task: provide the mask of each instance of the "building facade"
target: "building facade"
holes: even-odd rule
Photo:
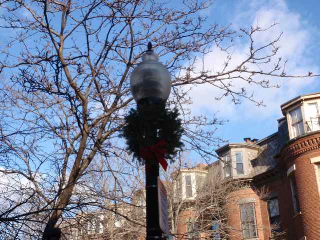
[[[188,179],[195,179],[198,172],[197,168],[182,171],[181,177],[177,179],[175,189],[184,201],[189,203],[180,211],[178,220],[177,239],[228,239],[232,240],[249,239],[278,239],[301,240],[306,239],[315,240],[320,239],[320,118],[319,110],[320,104],[320,93],[316,93],[297,97],[281,105],[281,109],[284,117],[278,120],[278,131],[271,135],[261,140],[245,138],[243,143],[230,143],[216,150],[220,160],[206,167],[203,173],[207,179],[213,177],[225,184],[231,181],[241,183],[231,191],[226,193],[225,210],[224,216],[219,219],[214,215],[208,215],[212,222],[211,226],[206,226],[193,236],[189,221],[194,216],[200,217],[195,194],[191,194],[197,182]],[[203,187],[201,191],[207,191],[208,188]],[[195,227],[196,219],[191,226]],[[224,227],[224,231],[216,229]],[[208,174],[214,169],[214,174]]]
[[[283,116],[278,122],[278,132],[259,140],[244,137],[244,142],[238,143],[230,143],[216,150],[219,160],[211,164],[201,164],[192,168],[183,168],[171,174],[172,182],[165,183],[168,193],[169,228],[172,235],[168,238],[179,240],[187,239],[240,240],[244,239],[249,240],[285,239],[290,240],[320,240],[320,93],[316,93],[297,97],[281,105]],[[145,229],[142,225],[145,221],[145,190],[139,190],[134,193],[131,203],[112,206],[106,212],[80,215],[70,221],[64,232],[65,239],[145,239]]]

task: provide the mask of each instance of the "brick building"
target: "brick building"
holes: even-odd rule
[[[243,143],[230,143],[216,150],[220,159],[212,165],[200,168],[184,169],[177,175],[175,183],[175,190],[177,194],[184,202],[184,207],[179,213],[177,228],[177,239],[197,239],[201,237],[211,239],[228,239],[232,240],[249,239],[276,239],[271,236],[279,235],[278,239],[302,240],[306,239],[315,240],[320,239],[320,117],[319,109],[320,101],[320,93],[316,93],[297,97],[281,105],[281,109],[284,117],[278,120],[278,131],[271,135],[261,140],[245,138]],[[225,219],[214,219],[216,215],[210,215],[212,222],[211,226],[205,226],[212,231],[209,235],[195,229],[199,228],[197,220],[191,221],[196,213],[197,204],[196,199],[200,192],[195,189],[200,180],[199,176],[208,178],[212,178],[212,174],[207,174],[215,168],[215,178],[217,174],[222,183],[233,181],[243,183],[242,187],[236,188],[227,195]],[[215,230],[222,227],[223,222],[225,233]]]
[[[278,120],[278,132],[259,140],[246,137],[242,143],[230,143],[216,150],[219,160],[210,165],[200,164],[193,168],[183,168],[172,174],[173,183],[167,183],[167,191],[172,193],[169,202],[169,226],[173,235],[169,238],[178,240],[187,239],[223,239],[238,240],[242,239],[255,240],[279,239],[298,240],[320,240],[320,114],[319,110],[320,100],[320,93],[316,93],[297,97],[281,105],[281,109],[284,117]],[[122,216],[127,216],[137,222],[144,222],[145,210],[145,193],[143,189],[135,192],[132,203],[126,205],[122,204],[118,205],[116,211],[108,211],[100,214],[94,213],[94,218],[89,214],[84,214],[72,220],[64,232],[65,239],[144,239],[145,228],[128,221]]]

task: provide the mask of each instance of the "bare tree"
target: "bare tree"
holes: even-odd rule
[[[172,234],[174,235],[179,239],[210,239],[218,236],[222,239],[227,239],[229,227],[227,222],[228,214],[227,208],[228,204],[227,200],[229,195],[233,192],[238,190],[247,185],[245,182],[233,181],[224,181],[223,182],[219,165],[215,164],[209,167],[204,181],[197,183],[196,191],[191,199],[183,196],[178,186],[178,182],[181,178],[178,171],[171,175],[173,178],[170,187],[168,187],[169,197],[169,217],[170,215]],[[179,232],[178,228],[187,223],[187,231]],[[216,228],[212,227],[216,223]],[[192,171],[193,168],[189,169]]]
[[[171,233],[178,239],[228,239],[236,236],[243,237],[243,229],[234,225],[234,222],[230,221],[233,215],[239,216],[239,199],[249,192],[258,198],[264,201],[268,201],[268,197],[270,193],[267,188],[255,188],[252,184],[250,178],[240,178],[236,179],[228,178],[223,178],[219,162],[216,162],[206,167],[207,174],[205,180],[197,182],[197,180],[191,184],[196,184],[196,190],[191,198],[181,193],[178,182],[181,178],[179,170],[171,175],[172,179],[167,185],[169,209],[169,216],[171,228]],[[256,231],[260,231],[271,232],[270,239],[286,239],[286,233],[283,231],[279,231],[279,226],[275,225],[265,225],[261,223],[256,224]],[[200,167],[186,169],[185,176],[190,174],[196,176],[201,168]],[[250,221],[252,216],[252,208],[240,210],[248,212],[241,217],[248,217],[247,221]]]
[[[236,30],[229,27],[208,24],[201,11],[211,6],[211,1],[182,1],[178,9],[171,5],[156,1],[136,0],[92,0],[88,1],[56,0],[1,0],[0,30],[6,32],[0,58],[0,69],[2,73],[0,99],[5,100],[1,106],[0,141],[0,149],[6,149],[6,154],[1,156],[1,166],[5,175],[21,175],[31,183],[32,198],[24,198],[28,203],[33,204],[33,199],[37,199],[36,211],[21,211],[28,216],[28,221],[24,220],[25,225],[15,231],[12,237],[29,228],[29,221],[39,222],[32,231],[46,239],[55,234],[59,223],[67,213],[75,214],[76,210],[90,203],[75,193],[76,187],[89,172],[92,160],[100,156],[108,159],[109,165],[124,159],[125,149],[124,143],[118,140],[119,132],[123,126],[123,118],[128,108],[133,106],[128,79],[133,67],[138,63],[148,41],[152,41],[154,48],[171,73],[173,86],[169,106],[174,105],[180,109],[185,130],[186,150],[195,150],[206,159],[212,158],[218,140],[212,131],[218,122],[215,118],[211,119],[205,116],[192,116],[188,107],[193,101],[188,97],[188,88],[183,87],[204,84],[223,90],[225,95],[231,95],[235,103],[240,97],[255,101],[244,89],[238,90],[232,83],[237,82],[255,84],[264,87],[270,87],[268,80],[259,80],[255,76],[262,75],[269,77],[288,77],[281,59],[277,56],[279,36],[267,44],[260,46],[255,44],[254,37],[262,31],[268,31],[258,27]],[[198,57],[210,52],[215,46],[226,52],[225,67],[219,72],[213,72],[197,68]],[[240,35],[250,41],[247,58],[230,69],[229,63],[232,57],[228,50]],[[13,212],[9,210],[6,214],[7,220],[11,219]],[[129,166],[137,167],[128,161],[122,161]],[[105,183],[108,188],[114,188],[113,184]],[[19,188],[23,194],[28,190]]]

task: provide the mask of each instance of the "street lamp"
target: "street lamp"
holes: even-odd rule
[[[165,105],[170,93],[171,87],[171,79],[167,68],[158,61],[158,56],[153,52],[151,43],[148,44],[148,49],[142,57],[142,62],[138,64],[132,73],[130,84],[132,94],[138,106],[138,112],[141,117],[142,132],[140,142],[142,148],[150,148],[156,145],[162,137],[160,126],[165,109]],[[144,157],[145,163],[146,185],[146,217],[147,239],[164,239],[163,232],[160,227],[159,220],[158,182],[159,172],[159,163],[156,158],[155,154],[145,154]]]

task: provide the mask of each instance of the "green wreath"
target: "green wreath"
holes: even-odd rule
[[[184,131],[182,127],[181,121],[182,120],[178,118],[179,114],[177,109],[171,110],[166,108],[157,124],[157,128],[159,132],[159,138],[155,139],[155,141],[165,140],[166,146],[166,150],[165,159],[170,160],[171,163],[174,162],[174,158],[178,152],[185,145],[181,142],[181,138]],[[131,109],[128,114],[125,118],[125,125],[123,128],[122,134],[121,136],[126,139],[127,149],[141,164],[145,163],[140,154],[140,151],[143,146],[143,136],[146,123],[145,119],[142,119],[137,110]]]

